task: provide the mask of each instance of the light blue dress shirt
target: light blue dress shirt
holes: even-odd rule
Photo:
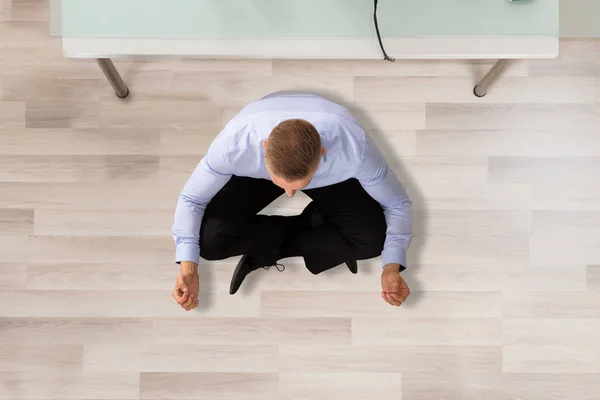
[[[387,225],[386,238],[382,255],[383,264],[396,263],[406,266],[406,254],[411,238],[412,218],[411,203],[404,189],[373,142],[350,112],[346,108],[320,96],[306,93],[282,93],[273,94],[248,105],[230,121],[215,139],[185,185],[179,197],[172,229],[176,246],[176,261],[192,261],[197,263],[199,259],[199,233],[206,206],[219,190],[228,182],[232,175],[266,179],[271,180],[264,162],[263,143],[277,124],[288,119],[303,119],[309,121],[318,131],[326,151],[314,176],[306,189],[318,188],[342,182],[355,177],[370,196],[382,205]]]

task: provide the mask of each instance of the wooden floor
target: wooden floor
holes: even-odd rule
[[[422,400],[599,400],[600,389],[600,41],[563,41],[558,60],[516,63],[487,97],[477,100],[471,93],[474,81],[486,71],[490,63],[442,62],[171,61],[116,63],[134,93],[127,102],[116,99],[94,61],[64,60],[58,40],[49,39],[44,0],[0,0],[0,399],[113,400],[134,399],[283,400]],[[226,292],[235,260],[201,265],[200,310],[185,314],[170,297],[177,271],[170,229],[178,193],[216,133],[244,104],[278,89],[312,90],[349,105],[379,143],[409,191],[415,208],[414,238],[405,275],[414,293],[400,309],[390,307],[379,298],[380,260],[361,263],[356,277],[342,267],[314,277],[293,259],[282,274],[274,270],[255,273],[235,297]],[[307,199],[278,200],[270,211],[298,212]]]

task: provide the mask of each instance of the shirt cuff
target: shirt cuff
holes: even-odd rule
[[[382,262],[383,266],[390,264],[400,264],[400,270],[401,272],[406,269],[406,250],[402,248],[398,247],[390,247],[383,250],[382,255]]]
[[[183,261],[187,261],[197,263],[199,262],[199,256],[200,250],[197,244],[181,243],[176,246],[176,263],[179,263]]]

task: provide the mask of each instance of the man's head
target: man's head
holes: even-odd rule
[[[322,146],[319,134],[313,125],[302,119],[290,119],[279,123],[272,131],[267,141],[264,142],[266,165],[274,184],[284,189],[288,196],[292,197],[296,191],[305,187],[309,184],[319,165],[321,156],[325,154],[325,150]]]

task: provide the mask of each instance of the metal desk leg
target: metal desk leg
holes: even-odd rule
[[[502,73],[510,64],[511,60],[498,60],[490,70],[479,82],[474,88],[474,92],[475,96],[479,97],[483,97],[486,95],[489,88],[499,78]]]
[[[99,65],[102,70],[115,91],[116,96],[120,98],[125,98],[130,94],[129,89],[119,74],[111,59],[107,58],[100,58],[96,59]]]

